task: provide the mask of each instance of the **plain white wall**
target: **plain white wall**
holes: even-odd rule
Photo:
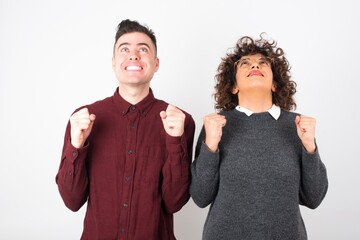
[[[194,117],[197,126],[195,142],[202,124],[202,117],[206,114],[213,112],[213,97],[214,75],[221,58],[235,43],[238,38],[244,35],[258,37],[261,32],[265,32],[283,48],[292,67],[292,75],[298,85],[296,97],[298,105],[297,111],[317,118],[317,140],[322,158],[328,169],[329,186],[328,195],[317,210],[301,208],[310,239],[350,239],[360,239],[359,136],[359,81],[360,29],[359,4],[356,0],[328,1],[208,1],[186,1],[146,0],[142,1],[36,0],[0,0],[0,239],[8,240],[19,239],[80,239],[85,207],[75,214],[64,206],[57,189],[55,178],[59,163],[65,125],[72,111],[79,106],[112,95],[117,85],[111,66],[112,49],[116,26],[121,20],[128,18],[147,24],[154,30],[157,37],[160,68],[152,81],[152,87],[156,96],[187,110]],[[178,239],[194,240],[201,239],[202,228],[208,209],[200,209],[191,200],[175,217],[175,232]]]

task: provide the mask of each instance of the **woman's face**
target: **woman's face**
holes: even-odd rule
[[[269,91],[270,94],[272,90],[275,91],[275,87],[273,83],[273,75],[270,62],[268,59],[261,54],[257,54],[251,55],[244,56],[239,60],[235,63],[236,81],[236,86],[234,86],[233,91],[234,94],[237,93],[253,91]]]

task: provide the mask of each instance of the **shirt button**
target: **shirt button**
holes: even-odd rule
[[[133,112],[136,108],[136,106],[132,106],[131,109]]]
[[[122,205],[126,208],[128,207],[128,204],[127,205],[126,203]]]
[[[72,152],[73,157],[75,157],[77,154],[77,152],[75,151]]]
[[[127,181],[131,180],[130,179],[130,177],[126,176],[125,179]]]
[[[134,151],[130,150],[129,149],[128,154],[133,154],[133,152]]]

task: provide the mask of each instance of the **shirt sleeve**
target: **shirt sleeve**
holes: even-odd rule
[[[192,160],[193,138],[194,140],[195,125],[194,121],[190,115],[186,115],[185,122],[185,127],[184,134],[180,137],[172,137],[168,135],[166,137],[166,143],[167,155],[165,163],[162,170],[163,179],[162,184],[162,198],[166,211],[171,214],[178,211],[186,204],[190,197],[189,192],[190,177],[189,168]]]
[[[199,207],[203,208],[212,203],[216,195],[218,190],[219,178],[219,166],[220,160],[219,149],[215,153],[210,151],[210,150],[204,142],[205,136],[205,132],[204,127],[199,136],[196,148],[195,157],[194,161],[191,165],[191,177],[190,194],[194,201]]]
[[[72,146],[70,138],[70,124],[68,124],[66,131],[64,140],[64,144],[62,153],[60,166],[58,172],[56,176],[56,181],[61,196],[66,206],[73,211],[78,211],[83,205],[86,201],[88,196],[88,180],[86,166],[85,161],[89,145],[87,142],[83,148],[78,149]]]
[[[308,153],[303,146],[302,152],[301,167],[301,177],[300,194],[299,198],[300,200],[300,204],[308,207],[314,209],[318,207],[321,203],[325,196],[327,192],[328,187],[328,183],[327,174],[325,166],[321,160],[319,153],[317,145],[315,153]]]

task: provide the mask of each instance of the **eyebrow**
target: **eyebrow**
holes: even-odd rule
[[[269,60],[265,57],[261,57],[257,60],[264,60],[268,61]],[[245,60],[250,60],[250,57],[246,57],[248,58],[243,58],[239,59],[240,61]]]
[[[267,62],[267,63],[271,64],[271,60],[266,57],[261,57],[258,59],[256,60],[258,61],[262,60]],[[246,57],[248,58],[242,58],[237,61],[236,64],[240,63],[247,60],[250,60],[250,57]]]
[[[146,43],[137,43],[136,46],[145,46],[150,49],[151,49],[149,45]],[[123,42],[125,43],[122,43],[119,45],[117,49],[118,49],[123,46],[132,45],[128,42]]]

